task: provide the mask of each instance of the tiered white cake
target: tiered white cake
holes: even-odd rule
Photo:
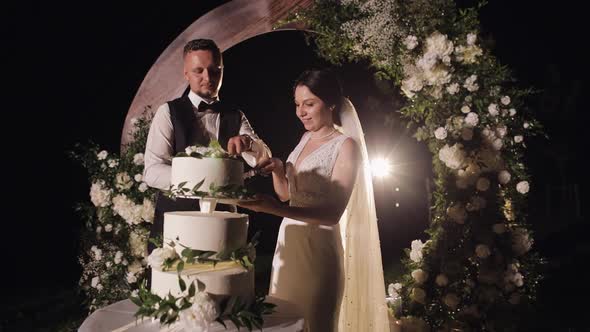
[[[188,212],[167,212],[164,216],[164,247],[171,241],[176,242],[175,249],[180,256],[183,249],[179,244],[193,249],[220,252],[226,250],[234,250],[245,246],[247,242],[248,216],[244,214],[217,211],[210,213],[192,211]],[[197,279],[214,300],[219,301],[230,296],[237,296],[249,302],[254,299],[254,268],[247,269],[232,261],[219,263],[214,267],[209,263],[186,266],[181,275],[188,286]],[[166,296],[169,292],[176,296],[181,294],[176,271],[162,271],[152,268],[152,276],[151,291],[160,296]]]
[[[210,185],[213,184],[218,187],[232,184],[239,185],[243,185],[244,169],[243,163],[241,160],[226,158],[212,158],[176,157],[172,159],[171,183],[174,188],[178,188],[179,183],[186,182],[183,188],[193,189],[193,187],[204,179],[204,182],[198,190],[201,191],[209,191]]]

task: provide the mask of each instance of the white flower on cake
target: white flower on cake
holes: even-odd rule
[[[482,191],[483,192],[488,190],[490,186],[490,182],[487,178],[483,177],[480,177],[477,182],[476,187],[478,191]]]
[[[528,252],[532,248],[533,240],[529,236],[529,234],[527,230],[523,228],[517,228],[512,231],[512,248],[516,255],[522,255]]]
[[[511,101],[511,98],[508,96],[503,96],[501,99],[501,103],[504,105],[509,105]]]
[[[442,299],[444,304],[448,307],[453,310],[455,310],[459,304],[460,300],[458,296],[456,294],[452,293],[448,293]]]
[[[467,213],[464,208],[462,203],[458,202],[460,203],[455,203],[454,205],[449,207],[447,210],[447,214],[451,219],[452,220],[458,224],[464,224],[467,217]]]
[[[118,161],[114,159],[110,159],[109,161],[108,159],[108,167],[113,168],[117,167],[119,164],[119,162]]]
[[[447,276],[444,274],[438,274],[435,280],[436,285],[440,286],[438,287],[443,287],[447,286],[449,281]]]
[[[476,126],[479,122],[479,118],[477,114],[473,112],[469,112],[465,117],[465,123],[467,127],[472,128]]]
[[[414,301],[423,304],[425,303],[426,293],[424,290],[418,287],[414,287],[416,288],[413,288],[410,294],[410,298]]]
[[[460,87],[458,83],[454,83],[447,86],[446,91],[451,95],[457,94],[455,93],[459,92]]]
[[[416,269],[411,272],[411,275],[417,284],[423,284],[428,278],[428,273],[424,271],[421,269]]]
[[[186,331],[204,332],[209,331],[210,326],[217,318],[219,314],[219,310],[216,305],[216,304],[206,292],[197,292],[192,300],[192,306],[185,310],[180,311],[179,315],[181,323]]]
[[[488,246],[484,244],[480,244],[476,246],[475,251],[477,257],[484,259],[490,256],[491,252]]]
[[[425,244],[420,240],[413,240],[411,243],[411,247],[410,258],[412,261],[417,262],[421,261],[423,257],[422,250]]]
[[[444,127],[440,127],[436,129],[434,133],[435,137],[440,140],[444,140],[447,136],[447,131]]]
[[[404,44],[408,50],[412,50],[418,45],[418,41],[417,37],[412,35],[408,35],[404,40]]]
[[[506,229],[506,225],[502,223],[496,223],[498,224],[494,224],[492,228],[495,234],[501,234],[505,233]]]
[[[105,189],[105,182],[102,180],[98,180],[91,185],[90,194],[91,201],[95,206],[100,207],[105,207],[111,204],[111,199],[112,189]]]
[[[470,77],[466,79],[464,85],[462,86],[468,90],[468,91],[473,92],[478,90],[479,89],[479,85],[476,83],[477,79],[477,76],[475,75],[471,75]]]
[[[510,181],[511,177],[511,175],[507,170],[503,170],[499,172],[498,176],[498,180],[501,184],[505,185],[506,184]]]
[[[439,152],[439,159],[448,167],[452,169],[459,169],[465,162],[466,154],[463,150],[463,145],[458,143],[450,147],[446,144]]]
[[[147,259],[149,266],[157,270],[162,270],[165,261],[172,258],[179,257],[174,249],[167,247],[162,248],[157,248],[153,250]]]
[[[121,172],[116,174],[116,187],[118,190],[123,191],[130,189],[133,185],[131,177],[126,173],[128,172]]]
[[[488,110],[489,114],[495,117],[496,116],[499,114],[499,109],[497,104],[493,103],[488,106]]]
[[[528,181],[522,181],[517,184],[516,188],[519,193],[524,194],[528,193],[530,188],[529,189],[529,185]]]
[[[100,151],[97,155],[97,159],[100,160],[105,160],[107,158],[108,154],[109,153],[105,150]]]
[[[134,164],[140,166],[140,165],[144,165],[144,154],[142,153],[138,153],[134,155],[133,160]]]

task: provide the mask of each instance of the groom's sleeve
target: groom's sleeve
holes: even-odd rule
[[[241,125],[239,133],[241,135],[247,135],[253,140],[251,150],[256,159],[256,164],[258,164],[261,160],[271,158],[272,154],[268,146],[258,136],[254,131],[244,113],[240,111],[241,115]]]
[[[146,143],[146,149],[144,155],[144,165],[143,180],[149,187],[165,190],[169,189],[170,184],[171,164],[171,160],[173,152],[173,126],[170,117],[170,113],[168,104],[164,104],[157,109],[151,124]]]

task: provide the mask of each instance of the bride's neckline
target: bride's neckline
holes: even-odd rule
[[[311,133],[305,135],[304,140],[303,142],[302,140],[302,145],[298,152],[296,156],[295,162],[293,165],[296,173],[297,171],[299,166],[307,160],[310,156],[314,154],[319,150],[320,150],[329,143],[339,137],[343,136],[343,134],[340,134],[336,135],[328,140],[324,142],[312,151],[306,156],[302,159],[300,161],[300,158],[301,154],[307,145],[307,144],[310,140],[311,136]]]

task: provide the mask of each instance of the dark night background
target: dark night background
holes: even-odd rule
[[[75,290],[80,271],[76,260],[81,223],[73,208],[75,202],[90,199],[86,171],[65,156],[75,143],[91,140],[110,152],[118,151],[123,122],[129,106],[146,73],[162,52],[177,36],[200,16],[224,2],[200,0],[200,4],[142,4],[136,7],[123,7],[109,3],[64,5],[52,2],[5,9],[10,18],[4,41],[4,90],[3,135],[6,154],[2,159],[8,184],[2,206],[2,251],[4,255],[0,316],[0,331],[54,330],[79,312]],[[529,216],[535,232],[535,249],[547,258],[546,278],[540,289],[535,328],[565,331],[569,328],[588,328],[585,315],[590,275],[584,268],[589,257],[586,158],[587,111],[582,99],[586,87],[585,18],[580,5],[521,1],[493,0],[481,11],[482,35],[494,43],[494,53],[501,63],[512,69],[519,85],[541,90],[528,104],[545,127],[550,139],[537,138],[528,143],[527,162],[533,177]],[[295,116],[292,104],[291,81],[305,68],[322,64],[299,32],[281,32],[253,38],[224,52],[225,74],[221,96],[241,105],[259,135],[269,144],[275,155],[285,158],[298,141],[302,128]],[[342,74],[345,91],[355,104],[365,127],[370,154],[385,153],[395,146],[393,159],[408,165],[407,171],[375,184],[385,270],[392,268],[412,239],[424,238],[427,219],[424,178],[430,173],[430,152],[401,131],[383,127],[382,111],[371,106],[379,97],[370,74],[363,65],[344,66]],[[264,239],[259,249],[261,253],[272,254],[280,219],[251,214],[251,230],[262,230]],[[270,182],[266,179],[257,179],[258,187],[269,190]],[[473,6],[476,1],[465,0],[457,2],[462,6]]]

